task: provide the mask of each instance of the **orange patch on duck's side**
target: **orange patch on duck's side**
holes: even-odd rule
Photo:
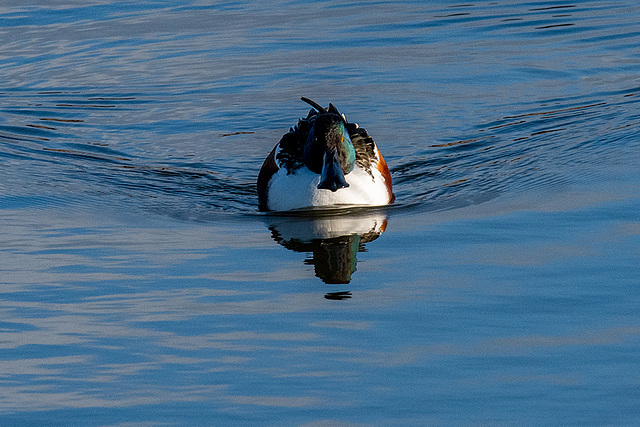
[[[395,196],[392,190],[392,181],[390,172],[386,163],[380,151],[376,148],[377,155],[378,159],[377,168],[380,172],[384,178],[387,189],[389,196],[389,203],[391,203],[395,200]]]

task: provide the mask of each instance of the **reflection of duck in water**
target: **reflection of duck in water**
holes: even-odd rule
[[[393,202],[394,198],[389,170],[376,144],[363,128],[359,128],[357,124],[348,122],[331,103],[327,109],[306,98],[301,99],[314,107],[305,119],[301,119],[280,141],[266,159],[260,171],[257,183],[260,210],[284,211],[303,208],[345,205],[380,206]]]
[[[338,215],[318,217],[287,216],[283,217],[269,217],[270,224],[269,228],[275,241],[288,249],[298,252],[307,252],[313,255],[304,262],[314,265],[316,276],[328,284],[346,284],[350,282],[352,274],[356,271],[357,253],[365,250],[364,244],[377,239],[384,231],[387,224],[386,217],[380,213],[371,213],[364,215]]]

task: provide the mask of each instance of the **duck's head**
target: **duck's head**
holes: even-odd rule
[[[345,120],[332,105],[328,111],[313,102],[314,108],[319,110],[305,145],[303,159],[307,168],[313,172],[321,175],[321,179],[317,188],[330,190],[334,192],[349,185],[344,177],[354,169],[356,157],[355,149],[347,131]]]

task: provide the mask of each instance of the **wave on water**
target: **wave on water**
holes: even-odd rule
[[[383,152],[392,172],[396,202],[389,212],[445,210],[482,203],[497,197],[593,180],[601,164],[622,162],[637,152],[638,116],[638,5],[633,2],[528,2],[460,4],[413,2],[379,2],[366,7],[367,20],[359,2],[308,3],[293,10],[265,3],[201,6],[188,1],[170,7],[132,3],[70,4],[66,8],[32,7],[2,13],[5,60],[0,65],[6,78],[0,91],[0,186],[6,204],[109,206],[132,212],[138,208],[182,218],[207,219],[211,214],[258,215],[255,180],[265,156],[302,111],[295,102],[302,96],[323,95],[319,101],[336,103],[350,117],[353,110],[377,141],[378,130],[397,126],[410,141],[394,141],[395,129],[382,136]],[[308,16],[318,16],[313,33],[296,23]],[[343,31],[337,33],[323,22],[339,23]]]
[[[4,184],[8,192],[21,191],[23,198],[36,197],[43,201],[42,192],[57,194],[57,198],[72,203],[127,206],[155,209],[161,206],[168,211],[179,210],[243,213],[255,211],[255,185],[252,178],[232,157],[211,159],[204,153],[171,153],[171,159],[161,157],[164,153],[151,152],[161,145],[163,136],[151,131],[153,124],[143,125],[130,118],[143,108],[135,96],[91,96],[75,94],[70,91],[53,91],[30,94],[25,102],[23,93],[15,106],[3,108],[0,112],[4,117],[0,119],[0,162],[8,173]],[[127,116],[127,123],[118,122],[120,116]],[[233,134],[219,134],[221,140]],[[13,123],[6,126],[2,121]]]
[[[518,111],[487,123],[477,125],[475,131],[462,139],[423,142],[425,148],[391,167],[398,204],[413,209],[447,209],[480,203],[499,196],[577,183],[583,180],[596,179],[594,166],[603,163],[614,163],[623,159],[637,147],[637,135],[640,122],[636,112],[640,103],[640,87],[623,91],[573,99],[550,100],[531,106],[529,110]]]
[[[181,154],[179,144],[157,150],[163,135],[151,131],[130,118],[118,129],[120,116],[134,117],[144,106],[132,95],[83,95],[66,92],[40,92],[32,95],[27,103],[15,103],[1,110],[5,123],[0,122],[0,158],[6,171],[13,165],[19,173],[7,176],[4,187],[18,186],[27,191],[51,194],[59,191],[58,198],[63,200],[66,193],[69,203],[124,206],[133,204],[146,209],[161,210],[177,217],[196,218],[214,214],[256,214],[255,178],[262,161],[261,154],[256,152],[253,157],[234,156],[232,147],[262,130],[221,132],[214,141],[191,145]],[[636,139],[639,123],[637,112],[640,87],[627,90],[571,99],[548,100],[475,126],[472,132],[459,138],[418,142],[416,151],[400,158],[394,157],[393,146],[385,154],[391,167],[397,201],[390,211],[415,210],[444,210],[481,203],[502,195],[570,183],[590,169],[575,167],[624,157]],[[185,133],[183,138],[193,138],[195,134]],[[212,145],[216,147],[215,157],[210,150]]]

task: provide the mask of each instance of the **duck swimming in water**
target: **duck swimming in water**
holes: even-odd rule
[[[362,206],[377,206],[386,205],[394,201],[390,172],[376,144],[363,128],[354,123],[349,123],[343,115],[331,103],[326,109],[308,98],[300,98],[313,107],[306,118],[302,119],[284,135],[265,160],[260,171],[257,182],[259,205],[261,211],[283,211],[319,207]]]

